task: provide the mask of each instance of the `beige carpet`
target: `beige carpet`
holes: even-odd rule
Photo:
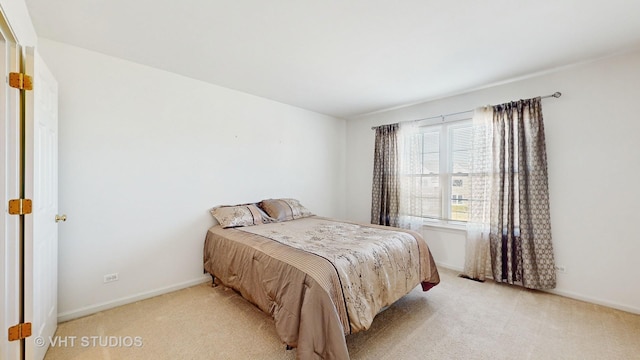
[[[416,289],[375,318],[371,330],[346,337],[351,359],[636,359],[640,359],[640,316],[562,297],[489,282],[479,283],[457,277],[455,272],[441,269],[442,283],[426,293]],[[286,351],[276,334],[272,319],[247,302],[231,290],[204,284],[60,324],[55,339],[67,340],[48,350],[45,360],[72,359],[295,359],[295,350]]]

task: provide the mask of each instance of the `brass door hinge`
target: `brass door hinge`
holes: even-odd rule
[[[32,332],[32,323],[21,323],[13,326],[8,329],[8,341],[14,341],[21,340],[31,336]]]
[[[9,75],[9,84],[11,87],[23,90],[33,90],[33,84],[32,77],[26,74],[21,73],[11,72]]]
[[[32,199],[14,199],[9,201],[9,215],[23,215],[32,213]]]

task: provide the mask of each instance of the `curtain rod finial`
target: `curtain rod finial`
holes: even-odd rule
[[[558,98],[561,97],[562,93],[560,92],[556,92],[552,95],[554,98]]]

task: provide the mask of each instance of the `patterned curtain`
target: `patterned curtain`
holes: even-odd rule
[[[475,242],[476,249],[474,254],[466,254],[465,274],[471,277],[476,274],[467,274],[467,266],[473,270],[483,271],[481,267],[475,266],[468,258],[481,259],[481,253],[486,251],[486,233],[488,224],[491,267],[494,280],[536,289],[550,289],[556,286],[555,266],[551,236],[548,189],[546,149],[540,97],[493,106],[491,124],[473,136],[485,136],[484,143],[486,147],[491,147],[484,152],[491,155],[491,171],[484,180],[490,189],[483,201],[471,201],[471,213],[489,212],[481,222],[481,242]],[[468,225],[467,251],[470,251],[470,243],[474,241],[473,228],[479,224],[471,221]]]
[[[399,199],[398,194],[398,149],[397,140],[398,124],[377,126],[375,140],[373,180],[372,192],[371,223],[397,227],[398,225],[398,203]]]

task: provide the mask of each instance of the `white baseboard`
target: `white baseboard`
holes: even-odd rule
[[[551,290],[542,290],[552,294],[569,298],[590,303],[600,305],[619,310],[636,314],[640,314],[640,308],[625,305],[605,300],[585,296],[575,293],[568,291],[555,289]],[[436,266],[455,271],[461,272],[463,269],[456,266],[452,266],[446,263],[436,262]]]
[[[86,316],[105,310],[153,297],[200,284],[211,280],[211,277],[207,273],[201,277],[195,279],[150,291],[144,292],[102,303],[92,305],[63,313],[59,313],[57,319],[59,323]]]
[[[211,281],[211,277],[208,274],[192,280],[158,289],[137,294],[110,301],[97,304],[58,314],[58,322],[63,322],[89,315],[105,310],[164,294],[199,284],[204,282]],[[600,299],[593,298],[567,291],[559,290],[558,289],[545,291],[549,293],[574,299],[633,313],[640,314],[640,308],[625,305]],[[436,262],[436,266],[455,271],[463,271],[459,267],[444,263]]]
[[[555,289],[551,290],[546,290],[546,292],[557,295],[598,305],[600,305],[619,310],[636,314],[640,314],[640,308],[625,305],[605,300],[585,296],[568,291]]]

